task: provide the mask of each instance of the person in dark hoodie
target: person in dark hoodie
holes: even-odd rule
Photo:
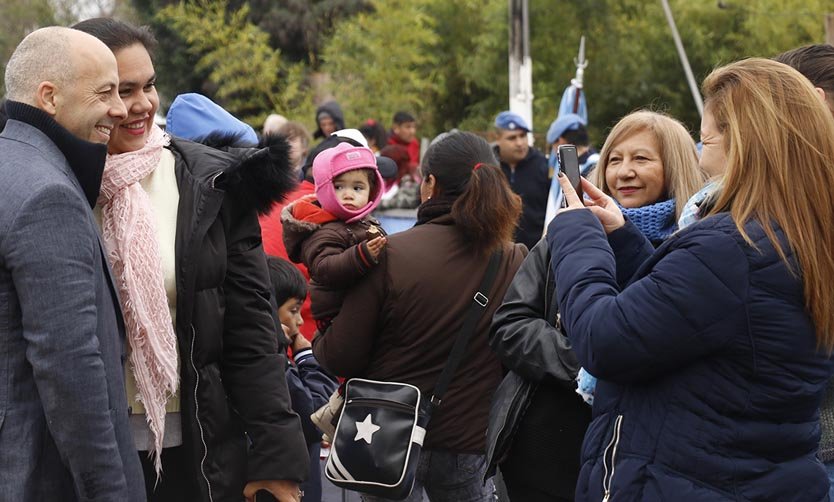
[[[329,137],[332,133],[345,128],[344,116],[340,106],[336,101],[328,101],[317,108],[316,113],[316,122],[317,128],[314,134],[314,138],[316,139]]]
[[[256,215],[294,186],[286,141],[261,149],[217,149],[167,135],[152,122],[160,101],[155,88],[156,76],[150,54],[155,41],[149,31],[113,19],[99,18],[81,22],[74,27],[98,37],[115,53],[119,72],[119,93],[127,109],[127,117],[112,131],[97,208],[108,260],[113,269],[125,318],[131,371],[126,372],[132,426],[150,501],[251,501],[258,490],[266,490],[282,501],[300,501],[299,483],[307,477],[309,461],[298,416],[292,413],[285,376],[286,360],[276,340],[267,266]]]
[[[515,233],[515,241],[526,245],[529,250],[538,242],[542,235],[550,185],[549,170],[546,158],[540,151],[529,145],[527,136],[531,129],[520,115],[506,111],[499,114],[495,120],[495,126],[498,136],[495,147],[495,153],[500,161],[501,168],[509,181],[512,190],[520,196],[523,204],[522,215]]]

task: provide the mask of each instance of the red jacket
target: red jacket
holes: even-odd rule
[[[290,262],[283,240],[283,227],[280,217],[283,208],[292,202],[315,192],[315,186],[311,181],[303,180],[295,190],[288,195],[283,203],[276,203],[267,215],[259,215],[264,250],[266,254],[282,258]],[[301,314],[304,322],[299,331],[310,341],[317,328],[311,311],[311,304],[309,294],[302,305]],[[296,267],[300,270],[309,284],[309,272],[303,264],[295,263]]]
[[[416,138],[409,142],[405,142],[395,134],[393,132],[389,135],[387,144],[392,145],[401,145],[406,147],[411,161],[412,165],[418,166],[420,161],[420,142]]]

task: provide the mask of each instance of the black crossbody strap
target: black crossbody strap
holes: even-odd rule
[[[453,377],[465,354],[466,347],[474,332],[477,324],[485,311],[487,305],[490,300],[487,295],[490,291],[498,270],[503,251],[499,250],[492,254],[484,276],[478,290],[473,297],[472,304],[464,321],[463,326],[456,340],[443,371],[439,378],[430,402],[431,408],[439,405]]]

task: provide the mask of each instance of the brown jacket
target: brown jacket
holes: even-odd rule
[[[479,256],[469,249],[451,216],[447,214],[404,232],[390,236],[379,265],[348,293],[340,313],[324,336],[318,336],[313,342],[315,356],[325,368],[340,376],[406,382],[419,387],[427,400],[443,368],[487,267],[489,255]],[[501,364],[488,346],[488,335],[492,316],[527,252],[523,245],[506,243],[496,279],[488,295],[489,303],[467,348],[467,352],[440,406],[436,408],[428,427],[425,448],[464,453],[483,453],[491,396],[502,378]]]
[[[347,224],[318,206],[314,194],[293,202],[284,208],[281,215],[283,227],[283,238],[289,259],[297,263],[303,263],[308,269],[310,276],[311,311],[316,320],[329,320],[339,312],[345,292],[371,269],[376,263],[367,248],[367,241],[385,234],[375,219],[368,217],[356,222]]]

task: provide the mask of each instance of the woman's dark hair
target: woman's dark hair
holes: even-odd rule
[[[152,57],[157,44],[157,40],[148,26],[136,26],[111,18],[100,17],[85,20],[75,24],[71,28],[93,35],[104,43],[114,53],[138,43],[142,44]]]
[[[778,62],[791,66],[805,76],[816,87],[822,88],[828,95],[834,95],[834,46],[827,44],[816,44],[797,48],[783,53],[773,58]]]
[[[589,137],[587,129],[581,123],[576,129],[572,130],[565,131],[561,136],[570,144],[581,146],[589,146]]]
[[[267,256],[267,262],[272,289],[278,308],[291,298],[302,300],[306,298],[308,290],[307,284],[303,275],[296,266],[286,260],[272,256]]]
[[[455,198],[451,213],[457,225],[473,248],[480,251],[492,251],[503,243],[511,241],[521,212],[522,205],[520,197],[512,191],[489,144],[480,137],[468,132],[458,132],[450,134],[429,147],[424,157],[421,170],[424,180],[430,175],[434,176],[442,196]]]

